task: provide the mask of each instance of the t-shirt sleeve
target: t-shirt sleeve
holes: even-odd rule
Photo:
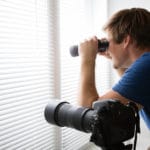
[[[118,83],[114,85],[112,89],[117,92],[121,95],[140,104],[144,106],[148,105],[148,102],[150,106],[150,102],[150,82],[150,68],[149,61],[145,61],[139,59],[139,60],[134,63],[124,74]]]

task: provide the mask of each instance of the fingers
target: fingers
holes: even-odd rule
[[[98,38],[95,36],[91,37],[87,38],[89,39],[83,39],[85,40],[80,43],[80,48],[79,52],[81,55],[85,54],[83,55],[87,55],[91,56],[89,55],[93,56],[96,56],[97,53],[100,55],[104,56],[110,59],[111,59],[111,57],[108,51],[109,50],[107,50],[103,52],[98,52]],[[102,41],[106,41],[108,39],[104,38],[99,39]]]
[[[98,48],[98,40],[96,36],[92,36],[94,37],[91,37],[87,39],[86,39],[82,42],[80,43],[79,50],[79,54],[82,58],[82,56],[85,58],[90,59],[88,58],[93,58],[93,60],[96,56]]]
[[[97,52],[98,46],[98,40],[96,36],[92,36],[94,37],[89,37],[88,39],[84,39],[80,44],[80,47],[84,47],[83,46],[87,48],[85,49],[96,49]]]

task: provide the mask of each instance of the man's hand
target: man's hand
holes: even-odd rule
[[[87,39],[80,43],[79,48],[79,55],[81,58],[81,59],[89,61],[90,60],[95,61],[95,60],[97,54],[98,48],[98,40],[96,36],[93,37],[89,39]]]

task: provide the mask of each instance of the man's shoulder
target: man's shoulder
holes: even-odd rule
[[[130,71],[132,72],[139,73],[150,73],[149,69],[150,71],[150,52],[147,52],[145,53],[134,62],[127,70],[127,72],[131,72]]]
[[[138,61],[149,62],[150,60],[150,52],[146,52],[142,55],[140,56],[142,57],[138,57],[140,58],[136,60]]]

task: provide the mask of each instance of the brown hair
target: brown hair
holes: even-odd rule
[[[121,10],[113,15],[112,18],[111,17],[109,21],[104,27],[105,32],[107,30],[111,32],[113,39],[116,43],[121,43],[126,36],[129,35],[135,43],[137,47],[143,48],[150,47],[150,13],[148,10],[140,8],[130,8],[132,9],[127,9]]]

